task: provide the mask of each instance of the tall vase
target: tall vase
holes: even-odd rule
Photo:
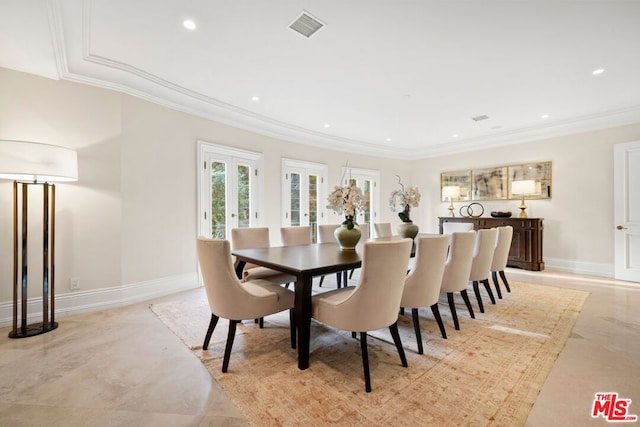
[[[342,250],[355,250],[356,246],[359,241],[361,237],[361,232],[357,224],[354,224],[353,229],[349,230],[346,225],[342,225],[334,230],[334,236],[339,244]]]
[[[398,226],[397,230],[399,235],[404,238],[408,238],[415,239],[419,231],[419,227],[409,220],[408,222],[403,222]]]

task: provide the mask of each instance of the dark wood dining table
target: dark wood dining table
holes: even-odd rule
[[[353,269],[361,266],[362,245],[360,245],[354,250],[341,250],[337,243],[324,243],[300,246],[274,247],[259,249],[245,249],[233,250],[232,254],[237,258],[236,273],[241,278],[243,267],[247,262],[261,266],[267,267],[296,277],[294,314],[297,331],[298,368],[302,370],[309,368],[312,283],[314,277]]]

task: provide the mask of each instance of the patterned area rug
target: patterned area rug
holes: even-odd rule
[[[425,355],[418,355],[410,314],[400,317],[399,327],[409,366],[403,369],[388,330],[378,331],[368,340],[372,387],[372,393],[365,393],[359,342],[351,337],[351,333],[336,330],[313,320],[310,368],[304,371],[297,370],[296,351],[290,348],[287,313],[265,317],[265,327],[261,330],[251,320],[239,325],[227,374],[220,372],[228,322],[219,321],[208,351],[200,349],[211,316],[203,290],[201,299],[155,304],[150,308],[202,361],[211,374],[254,426],[393,425],[479,425],[512,426],[523,425],[534,402],[559,353],[564,346],[589,293],[554,287],[514,282],[511,293],[505,293],[495,306],[484,297],[486,312],[471,319],[461,300],[456,300],[462,330],[455,331],[445,298],[439,302],[448,337],[443,340],[428,308],[420,310]]]

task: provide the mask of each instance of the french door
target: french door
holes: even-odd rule
[[[622,280],[640,282],[640,141],[624,143],[614,145],[614,183],[615,207],[614,211],[615,261],[615,279]]]
[[[325,165],[289,159],[282,159],[282,193],[283,209],[282,222],[283,226],[311,226],[313,243],[317,241],[317,225],[324,222],[324,202],[326,198],[326,184],[327,166]]]
[[[199,142],[198,149],[199,178],[198,183],[198,190],[199,234],[208,237],[230,239],[230,232],[232,228],[257,226],[259,216],[259,202],[258,198],[260,182],[258,178],[258,169],[261,162],[261,154],[203,142]]]
[[[371,236],[370,224],[377,221],[379,208],[380,204],[379,199],[379,192],[377,184],[379,181],[379,171],[362,169],[347,168],[343,168],[344,185],[354,184],[362,190],[364,198],[364,209],[356,212],[356,221],[361,229],[366,228],[369,232],[369,236]]]

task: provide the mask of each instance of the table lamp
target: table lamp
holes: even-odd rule
[[[65,182],[78,180],[77,153],[70,149],[40,143],[10,140],[0,140],[0,179],[13,179],[13,246],[14,250],[13,293],[13,328],[9,334],[9,338],[22,338],[42,334],[55,329],[58,325],[55,321],[55,270],[54,266],[55,256],[55,186],[52,182]],[[42,310],[43,322],[27,325],[28,281],[28,190],[34,186],[42,186],[43,202],[42,238],[43,246],[42,260],[43,264],[42,291],[43,306]],[[20,323],[18,326],[18,314],[20,314]]]
[[[448,208],[450,217],[455,217],[454,211],[454,207],[452,202],[454,198],[460,198],[460,186],[444,186],[442,189],[442,197],[448,197],[450,204]]]
[[[527,218],[526,209],[527,207],[525,203],[525,195],[532,194],[536,193],[536,186],[534,180],[519,180],[511,182],[511,195],[522,195],[521,204],[519,208],[521,212],[519,216],[521,218]]]

